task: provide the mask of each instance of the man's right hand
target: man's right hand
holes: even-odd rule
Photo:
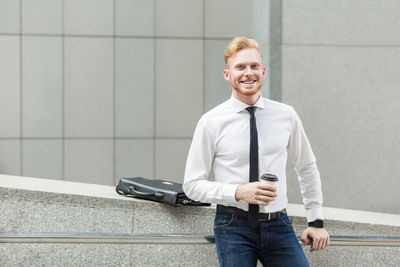
[[[254,182],[250,183],[244,184],[238,186],[235,195],[236,201],[243,200],[248,203],[253,204],[257,204],[263,206],[267,206],[270,202],[274,200],[277,196],[275,187],[269,184],[262,184],[259,182]]]

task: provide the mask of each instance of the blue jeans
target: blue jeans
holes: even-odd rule
[[[259,258],[263,266],[310,266],[297,239],[293,228],[291,222],[286,214],[279,219],[260,222],[260,227],[252,228],[248,223],[246,217],[239,217],[235,214],[231,214],[223,212],[217,212],[214,223],[214,234],[220,266],[225,267],[244,267],[248,266],[255,267]]]

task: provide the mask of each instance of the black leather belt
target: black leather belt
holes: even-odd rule
[[[217,205],[217,212],[235,214],[235,216],[244,218],[248,219],[248,212],[243,210],[236,207],[229,206]],[[264,221],[275,220],[286,214],[286,209],[282,209],[282,210],[276,212],[270,213],[259,213],[259,219],[260,221]]]

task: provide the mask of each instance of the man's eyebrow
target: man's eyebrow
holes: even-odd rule
[[[234,67],[235,67],[243,65],[256,65],[260,66],[262,65],[258,62],[241,62],[234,65]]]

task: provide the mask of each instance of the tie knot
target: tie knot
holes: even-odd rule
[[[249,106],[251,107],[247,107],[246,109],[250,114],[254,115],[255,112],[257,107],[253,106]]]

